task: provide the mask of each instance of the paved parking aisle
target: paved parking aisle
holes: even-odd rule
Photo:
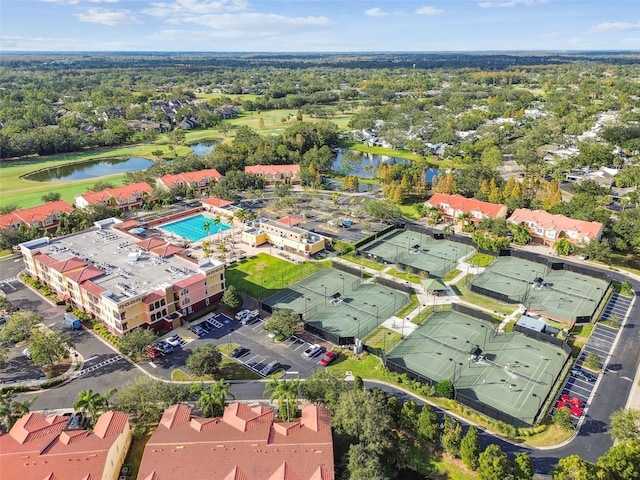
[[[593,392],[597,385],[597,380],[602,372],[593,372],[583,367],[589,353],[595,353],[604,363],[609,356],[619,331],[619,330],[597,322],[587,342],[581,351],[569,376],[566,380],[552,408],[549,413],[552,414],[559,402],[576,397],[586,405],[593,396]],[[625,318],[631,305],[631,299],[619,295],[615,293],[610,297],[599,320],[611,320],[612,314],[616,316],[620,322]],[[572,415],[574,422],[578,421],[580,414],[575,410],[576,415]]]

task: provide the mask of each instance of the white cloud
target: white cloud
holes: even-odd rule
[[[640,30],[640,21],[635,23],[627,22],[603,22],[589,29],[588,33],[613,32],[629,31],[636,30]]]
[[[433,16],[442,14],[444,11],[443,9],[439,9],[435,7],[431,6],[425,6],[416,10],[415,13],[419,15],[424,15]]]
[[[141,10],[146,14],[159,17],[184,16],[195,14],[199,15],[206,14],[217,14],[246,11],[249,3],[245,0],[224,0],[210,1],[188,0],[176,0],[173,2],[151,2],[151,7]]]
[[[330,20],[326,17],[287,17],[282,15],[244,12],[239,14],[207,15],[184,17],[178,22],[171,23],[186,23],[206,26],[214,30],[218,34],[235,36],[240,35],[274,35],[290,33],[297,30],[304,30],[315,27],[325,27],[331,24]]]
[[[82,0],[39,0],[45,3],[66,4],[71,5],[75,5],[81,3]],[[94,4],[103,3],[118,3],[120,0],[83,0],[89,2],[87,3],[96,3]]]
[[[97,7],[89,8],[87,11],[80,13],[74,15],[80,22],[95,23],[110,26],[140,24],[141,22],[134,17],[130,10],[113,11]]]
[[[501,0],[499,1],[489,1],[479,2],[478,6],[482,8],[490,8],[499,7],[503,8],[512,7],[519,6],[517,5],[531,6],[539,4],[547,3],[548,0]]]
[[[389,14],[376,7],[365,11],[365,15],[373,17],[379,17],[388,15]]]

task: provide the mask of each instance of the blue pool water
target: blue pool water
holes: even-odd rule
[[[231,226],[223,222],[217,225],[214,224],[213,218],[202,215],[198,215],[167,224],[160,227],[164,231],[172,233],[193,242],[198,241],[208,236],[208,235],[204,227],[206,221],[211,222],[210,233],[212,235],[229,230]]]

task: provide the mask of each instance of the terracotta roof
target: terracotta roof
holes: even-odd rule
[[[231,201],[226,200],[214,197],[212,197],[205,199],[201,200],[201,203],[215,207],[219,207],[220,208],[233,204],[233,202]]]
[[[76,197],[81,197],[89,204],[93,204],[105,202],[112,198],[120,199],[121,198],[129,198],[135,195],[140,195],[143,193],[152,193],[152,187],[145,182],[142,182],[115,188],[108,188],[97,192],[89,191]]]
[[[472,198],[467,198],[458,194],[453,195],[436,193],[425,204],[440,209],[442,204],[448,205],[455,210],[465,213],[469,213],[475,211],[482,213],[485,216],[493,218],[497,217],[503,210],[506,215],[507,210],[507,206],[503,204],[496,204],[485,202]]]
[[[153,237],[135,243],[135,246],[136,245],[148,251],[159,246],[164,245],[167,243],[158,238],[154,237]]]
[[[165,298],[165,293],[162,291],[156,291],[149,293],[143,300],[144,303],[148,304]]]
[[[107,412],[98,419],[95,434],[85,430],[64,431],[69,418],[61,416],[46,417],[39,413],[29,413],[18,420],[7,435],[0,435],[0,470],[2,478],[28,480],[81,480],[102,478],[109,452],[116,440],[122,441],[122,448],[126,442],[119,435],[128,430],[128,415],[121,412]]]
[[[300,164],[288,164],[286,165],[263,165],[245,166],[245,173],[254,175],[259,174],[273,174],[271,175],[290,173],[292,174],[300,172]]]
[[[71,257],[71,258],[61,261],[55,263],[49,266],[55,270],[61,273],[69,272],[76,269],[87,266],[85,261],[77,257]]]
[[[0,215],[0,228],[6,228],[17,224],[24,223],[30,225],[37,221],[42,223],[45,219],[49,218],[54,214],[67,213],[71,213],[74,209],[71,205],[64,201],[57,201],[53,202],[50,202],[31,208],[23,210],[19,209],[4,215]]]
[[[177,184],[186,184],[199,183],[204,180],[209,181],[212,179],[218,182],[223,177],[217,169],[206,169],[204,170],[166,175],[159,178],[158,181],[164,184],[165,186],[170,187]]]
[[[170,244],[164,244],[152,248],[152,252],[163,258],[171,256],[182,251],[182,248],[176,245]]]
[[[196,283],[200,282],[206,278],[205,274],[199,273],[183,279],[173,284],[174,289],[180,289],[185,288]]]
[[[82,282],[81,287],[83,289],[97,297],[100,297],[102,293],[106,291],[103,287],[100,286],[89,280]]]
[[[542,210],[532,210],[523,208],[514,210],[513,214],[508,219],[510,222],[518,224],[526,222],[533,222],[546,230],[552,230],[559,232],[573,231],[578,232],[581,236],[593,239],[598,239],[601,235],[604,224],[597,222],[589,222],[572,219],[563,215],[555,215]]]
[[[286,216],[277,220],[280,223],[290,226],[296,226],[302,222],[302,219],[297,217],[291,216]]]
[[[39,251],[32,256],[38,262],[42,264],[50,267],[58,263],[58,260],[56,260],[45,254]]]
[[[235,403],[226,407],[222,418],[208,419],[192,417],[190,408],[184,404],[167,408],[157,429],[146,444],[137,480],[187,479],[192,480],[282,480],[286,479],[309,480],[334,480],[333,447],[329,412],[324,406],[310,405],[303,409],[302,419],[286,423],[275,420],[272,408],[262,407],[250,408],[247,404]]]
[[[87,266],[79,270],[67,273],[66,277],[74,281],[79,284],[85,281],[104,275],[104,272],[98,268],[94,266]]]

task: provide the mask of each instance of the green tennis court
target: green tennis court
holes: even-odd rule
[[[447,240],[435,240],[431,236],[407,230],[395,230],[381,237],[362,247],[360,251],[363,256],[387,263],[401,263],[428,272],[431,276],[442,277],[447,273],[455,268],[459,261],[474,251],[471,247]]]
[[[553,270],[544,265],[512,257],[505,257],[497,259],[471,282],[472,290],[494,297],[517,303],[523,303],[528,309],[553,319],[575,321],[580,318],[591,317],[607,290],[608,282],[595,278],[564,270]]]
[[[387,356],[387,362],[396,364],[421,376],[436,382],[448,379],[454,383],[457,394],[462,395],[481,405],[478,409],[484,411],[484,406],[520,420],[522,424],[531,425],[550,392],[568,356],[561,348],[530,338],[518,333],[503,333],[496,336],[492,325],[455,311],[435,312],[417,329],[395,347]],[[475,357],[471,354],[478,347],[482,352]]]
[[[382,322],[393,315],[409,301],[408,296],[402,292],[374,283],[363,283],[360,278],[337,270],[323,270],[283,290],[263,301],[273,309],[290,309],[301,314],[305,322],[338,337],[346,337],[363,338],[378,326]]]

